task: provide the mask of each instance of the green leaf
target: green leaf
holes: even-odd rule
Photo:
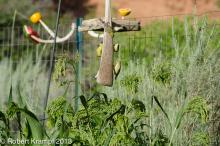
[[[110,143],[112,138],[115,133],[116,130],[115,129],[111,129],[111,133],[110,133],[105,141],[104,146],[109,146]]]
[[[176,119],[176,123],[175,121],[176,125],[176,129],[178,129],[180,125],[185,114],[184,109],[185,108],[181,108],[181,109],[178,113]]]
[[[104,93],[97,92],[87,101],[89,101],[94,98],[101,100],[101,97],[102,95],[106,103],[108,103],[108,98],[106,94]]]
[[[8,100],[8,104],[9,106],[11,102],[12,104],[13,99],[12,92],[12,86],[11,84],[10,91]]]
[[[7,123],[6,117],[4,113],[0,111],[0,121],[3,121],[6,125]]]
[[[28,122],[25,123],[25,129],[24,127],[23,132],[24,136],[28,139],[31,139],[32,134],[31,136],[31,130],[30,126]]]
[[[133,99],[132,102],[133,107],[134,105],[134,109],[138,109],[142,112],[144,112],[146,109],[144,103],[141,101]]]
[[[85,109],[89,108],[88,107],[87,101],[86,100],[84,96],[82,94],[80,97],[81,102]]]
[[[20,134],[20,138],[22,138],[22,133],[23,129],[22,131],[21,118],[21,114],[22,113],[18,112],[16,113],[17,117],[18,126]]]
[[[156,102],[158,106],[159,106],[161,110],[164,114],[168,121],[171,128],[172,128],[171,122],[167,113],[162,106],[159,101],[157,97],[155,96],[153,96],[153,98]]]
[[[19,110],[25,117],[30,127],[32,138],[40,140],[44,138],[44,131],[43,127],[37,118],[32,112],[27,109],[22,109],[20,108]]]
[[[117,114],[124,114],[125,112],[126,105],[125,107],[125,105],[121,105],[121,106],[117,111],[112,114],[107,118],[106,122],[110,120],[113,120],[113,117]]]
[[[11,102],[8,104],[8,108],[6,112],[6,113],[9,118],[13,118],[16,114],[16,113],[20,111],[18,111],[19,108],[17,104],[13,102]]]
[[[20,106],[24,106],[25,105],[23,101],[23,96],[22,98],[20,87],[20,82],[17,87],[18,96],[19,104]]]

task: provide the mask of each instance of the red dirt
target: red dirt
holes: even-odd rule
[[[132,9],[132,13],[130,17],[146,17],[153,16],[170,15],[188,13],[192,13],[195,5],[195,0],[112,0],[112,7],[116,9],[121,8],[130,8]],[[212,11],[219,10],[217,6],[217,4],[216,0],[197,0],[196,3],[196,9],[198,14],[203,13],[207,11]],[[92,4],[96,4],[97,6],[97,16],[103,16],[104,14],[104,4],[105,0],[90,0],[91,5]]]

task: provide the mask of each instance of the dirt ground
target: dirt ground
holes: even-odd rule
[[[192,13],[193,10],[196,2],[196,9],[198,14],[208,11],[213,11],[218,10],[217,4],[216,0],[197,0],[195,3],[195,0],[112,0],[112,6],[114,9],[123,8],[130,8],[132,9],[132,13],[130,17],[148,17],[153,16],[170,15],[188,13]],[[90,0],[91,5],[92,4],[96,4],[97,8],[96,10],[97,16],[103,16],[104,14],[104,4],[105,0]]]

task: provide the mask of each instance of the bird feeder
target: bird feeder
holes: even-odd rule
[[[77,28],[75,23],[72,23],[69,29],[70,29],[69,33],[66,36],[62,37],[56,37],[56,43],[62,43],[70,39],[70,38],[74,33],[76,29],[80,32],[88,32],[89,35],[93,37],[102,39],[103,44],[99,50],[97,50],[100,57],[100,66],[97,73],[96,78],[97,83],[98,83],[104,86],[112,86],[113,84],[113,72],[117,73],[117,75],[120,71],[119,66],[120,68],[120,63],[116,63],[116,68],[114,71],[113,64],[113,51],[117,52],[119,48],[119,44],[113,45],[113,39],[114,33],[129,31],[139,31],[140,29],[140,22],[135,20],[130,20],[116,19],[111,17],[111,0],[105,0],[105,17],[103,18],[96,18],[82,21],[82,25]],[[43,18],[40,12],[36,12],[30,17],[30,21],[34,24],[38,24],[42,25],[45,30],[51,37],[51,39],[44,39],[39,36],[36,31],[35,31],[29,26],[24,26],[24,30],[26,35],[36,42],[41,43],[54,43],[55,34],[46,24],[42,19],[44,19]],[[119,9],[119,12],[122,17],[123,18],[131,13],[131,9]]]

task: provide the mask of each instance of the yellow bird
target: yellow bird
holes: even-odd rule
[[[131,9],[127,8],[122,8],[118,10],[119,14],[123,17],[121,18],[124,19],[126,15],[127,16],[131,13]]]
[[[103,45],[101,42],[96,50],[96,53],[97,57],[101,57],[102,53]]]
[[[117,61],[114,67],[114,72],[115,78],[116,80],[120,72],[121,68],[121,62],[119,61]]]
[[[117,52],[119,51],[119,44],[115,44],[114,47],[114,51]]]

